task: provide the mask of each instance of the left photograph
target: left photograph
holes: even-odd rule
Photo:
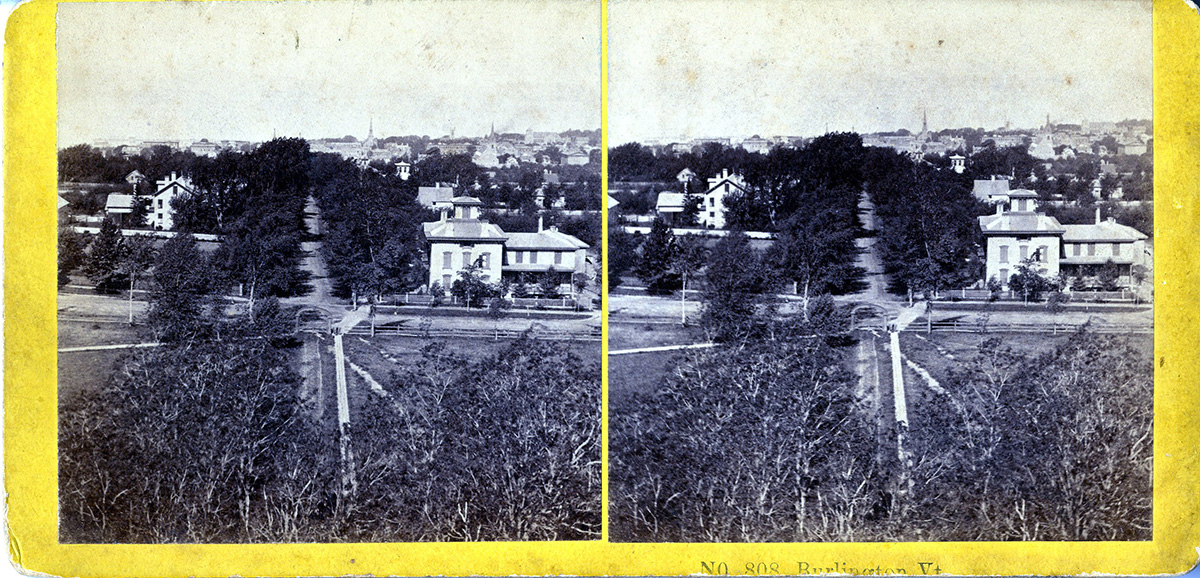
[[[62,543],[201,543],[599,540],[601,533],[601,186],[600,5],[594,1],[451,3],[435,0],[334,2],[67,3],[57,11],[58,267],[58,529]]]

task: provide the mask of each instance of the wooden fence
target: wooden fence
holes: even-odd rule
[[[389,325],[375,327],[374,336],[394,336],[433,339],[444,339],[449,338],[507,340],[517,339],[523,336],[541,340],[556,341],[600,341],[602,334],[598,327],[588,331],[538,330],[518,330],[495,328],[491,329],[483,328],[424,328]],[[347,332],[351,335],[371,335],[372,331],[369,325],[359,324]]]
[[[930,329],[934,331],[968,333],[1072,333],[1086,326],[1087,331],[1095,333],[1114,334],[1153,334],[1153,325],[1148,323],[1121,325],[1102,323],[1081,324],[1077,323],[981,323],[977,321],[963,321],[955,320],[935,321],[931,324],[919,320],[909,325],[904,331],[911,332],[924,332]]]

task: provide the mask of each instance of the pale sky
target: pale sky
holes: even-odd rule
[[[231,139],[266,140],[274,134],[318,138],[350,134],[365,138],[372,116],[376,137],[409,134],[474,136],[486,134],[494,121],[497,132],[592,130],[600,127],[600,6],[597,0],[493,1],[434,0],[370,1],[331,0],[319,2],[226,2],[66,3],[58,5],[58,134],[60,147],[103,138]]]
[[[906,128],[917,132],[926,109],[931,129],[966,127],[998,128],[1010,121],[1014,127],[1041,127],[1049,113],[1052,122],[1110,121],[1152,117],[1151,2],[1147,0],[743,0],[612,0],[609,6],[609,143],[613,146],[634,140],[731,136],[816,136],[827,130],[869,132]]]

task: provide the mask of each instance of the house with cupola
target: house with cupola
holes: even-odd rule
[[[1146,235],[1130,227],[1116,223],[1111,217],[1103,221],[1097,208],[1095,223],[1086,224],[1062,224],[1055,218],[1038,211],[1036,192],[1024,189],[1009,189],[1005,186],[993,188],[987,200],[995,206],[995,213],[977,218],[986,243],[985,282],[996,280],[1005,288],[1022,263],[1030,263],[1038,274],[1049,277],[1057,276],[1095,278],[1101,268],[1111,263],[1118,269],[1118,286],[1129,287],[1134,284],[1134,267],[1146,265]]]
[[[483,282],[498,283],[503,279],[536,281],[548,274],[558,279],[561,294],[571,293],[572,276],[586,271],[588,245],[572,235],[561,232],[555,227],[544,227],[540,216],[537,232],[506,232],[497,225],[490,223],[481,216],[482,202],[474,197],[461,196],[451,199],[452,208],[441,210],[439,220],[422,224],[429,257],[429,286],[436,284],[448,290],[464,269],[475,265]]]

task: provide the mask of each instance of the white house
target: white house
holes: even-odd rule
[[[493,283],[500,282],[503,259],[503,244],[509,237],[502,229],[479,218],[480,201],[472,197],[457,197],[452,200],[453,213],[442,212],[440,220],[422,225],[429,252],[429,286],[438,283],[444,289],[448,290],[464,268],[476,264],[480,269],[480,275],[485,282]]]
[[[453,215],[443,214],[439,221],[424,224],[423,229],[429,252],[429,285],[436,283],[448,290],[458,278],[463,269],[472,265],[479,267],[482,279],[489,283],[497,283],[503,278],[515,279],[521,276],[534,276],[534,280],[546,274],[557,276],[560,286],[560,292],[569,293],[573,274],[586,272],[586,251],[589,246],[575,237],[558,231],[555,227],[543,228],[540,218],[538,231],[529,233],[506,233],[498,226],[481,219],[479,211],[482,203],[473,197],[455,197],[453,201]]]
[[[156,192],[151,200],[152,205],[149,217],[151,225],[155,230],[171,230],[174,224],[172,203],[175,198],[186,195],[191,195],[194,191],[192,183],[187,177],[181,177],[172,172],[169,178],[167,178],[156,182]]]
[[[686,195],[682,193],[670,192],[662,192],[658,194],[656,202],[656,213],[663,218],[663,220],[670,224],[675,224],[685,211]]]
[[[508,239],[504,244],[504,261],[502,269],[503,275],[511,279],[519,278],[522,274],[531,275],[536,279],[547,274],[553,275],[559,283],[559,293],[567,294],[571,293],[572,276],[576,273],[584,273],[586,269],[586,251],[588,245],[575,237],[558,231],[556,227],[543,228],[541,219],[539,217],[539,231],[532,233],[516,232],[508,233]]]
[[[402,180],[406,181],[410,178],[411,174],[411,164],[405,161],[401,161],[396,163],[397,176]]]
[[[1036,192],[1018,189],[1009,192],[1007,202],[997,202],[995,215],[979,216],[980,227],[987,242],[985,281],[995,279],[1007,288],[1008,282],[1021,263],[1030,258],[1039,275],[1093,278],[1110,262],[1118,268],[1118,286],[1133,286],[1133,267],[1146,265],[1147,256],[1145,242],[1148,237],[1135,229],[1117,223],[1111,218],[1101,222],[1098,208],[1095,223],[1062,225],[1055,218],[1036,211]]]
[[[725,200],[728,195],[735,192],[748,193],[747,185],[741,175],[729,173],[728,169],[723,169],[721,175],[708,179],[708,188],[703,196],[699,219],[701,226],[708,228],[722,228],[726,227]]]
[[[1036,211],[1036,193],[1032,200],[1021,193],[1014,201],[997,203],[995,214],[978,217],[979,223],[986,242],[986,264],[985,281],[996,280],[1006,287],[1011,276],[1016,273],[1019,265],[1028,259],[1032,259],[1038,273],[1045,276],[1056,276],[1059,272],[1060,245],[1065,229],[1055,218]]]

